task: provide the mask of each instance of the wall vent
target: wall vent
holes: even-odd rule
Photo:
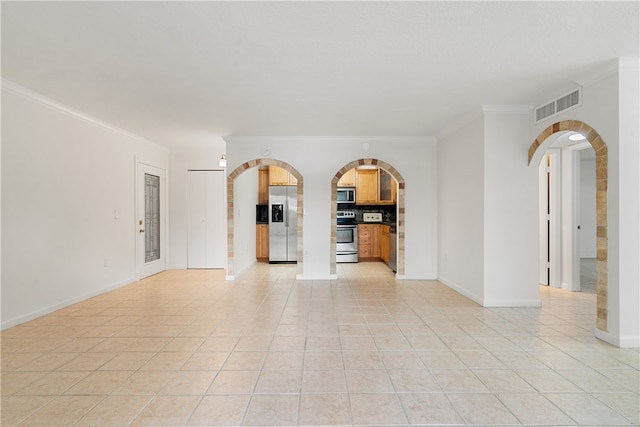
[[[535,109],[535,122],[536,124],[544,120],[552,117],[560,113],[577,107],[581,105],[582,98],[581,93],[582,88],[580,87],[547,103]]]

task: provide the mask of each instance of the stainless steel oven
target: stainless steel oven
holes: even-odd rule
[[[358,236],[357,225],[355,221],[355,215],[354,211],[338,211],[337,216],[336,250],[336,262],[339,263],[358,262]]]

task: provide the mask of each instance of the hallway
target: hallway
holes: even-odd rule
[[[596,295],[541,287],[542,308],[483,308],[436,281],[397,281],[383,263],[338,264],[338,281],[295,281],[296,266],[259,264],[233,282],[224,281],[224,270],[170,270],[2,332],[2,426],[64,426],[363,425],[638,425],[639,356],[638,349],[618,349],[594,338]]]

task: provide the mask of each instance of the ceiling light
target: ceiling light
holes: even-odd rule
[[[569,136],[569,139],[573,141],[581,141],[585,139],[586,139],[586,137],[579,133],[573,133],[573,134]]]
[[[219,167],[225,168],[227,166],[227,162],[225,154],[222,154],[220,159],[219,160],[219,164],[218,162]]]

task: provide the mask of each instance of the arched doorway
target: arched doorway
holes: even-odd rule
[[[341,177],[348,171],[359,166],[368,165],[376,166],[383,169],[390,174],[398,182],[396,227],[397,231],[397,270],[396,274],[401,276],[405,274],[405,181],[401,174],[392,166],[381,160],[369,158],[352,161],[340,169],[332,179],[331,184],[331,233],[330,274],[336,275],[336,252],[337,226],[337,184]]]
[[[596,233],[597,245],[596,278],[597,296],[597,328],[602,331],[607,331],[607,323],[608,267],[607,263],[608,257],[607,226],[607,193],[608,171],[607,145],[593,128],[583,122],[575,120],[565,120],[553,124],[542,131],[531,145],[528,151],[529,165],[538,165],[548,146],[549,136],[557,132],[572,131],[582,134],[593,148],[596,154],[596,221],[597,229]]]
[[[273,165],[284,169],[293,175],[297,180],[297,258],[297,275],[302,274],[303,266],[303,177],[294,167],[287,163],[276,159],[263,158],[251,160],[240,165],[231,172],[227,177],[227,194],[228,246],[228,253],[227,276],[233,277],[234,273],[234,243],[235,235],[234,230],[235,226],[234,215],[234,184],[237,177],[248,169],[256,167]]]

